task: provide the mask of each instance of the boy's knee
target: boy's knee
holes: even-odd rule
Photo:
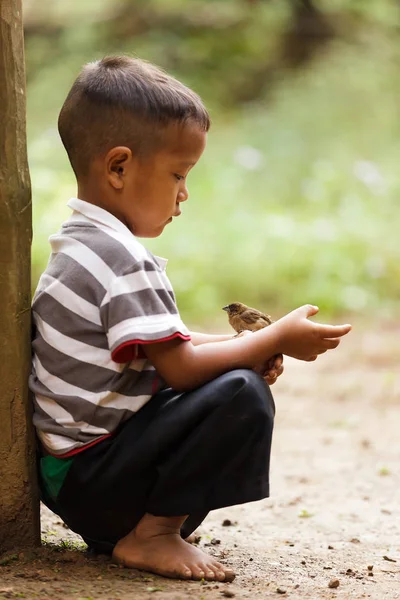
[[[264,421],[273,423],[275,412],[275,406],[272,394],[269,387],[261,376],[251,370],[245,369],[240,369],[235,371],[236,383],[239,387],[238,393],[240,397],[239,403],[240,409],[245,416],[257,419],[261,419]]]

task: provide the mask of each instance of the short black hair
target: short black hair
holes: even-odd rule
[[[70,160],[73,169],[77,177],[87,174],[91,161],[96,157],[105,154],[112,148],[119,145],[129,147],[133,152],[143,154],[153,151],[162,145],[163,133],[168,125],[175,123],[195,122],[202,131],[208,131],[210,124],[210,117],[199,96],[193,91],[161,69],[145,61],[127,56],[109,56],[98,61],[86,64],[75,81],[62,107],[58,121],[59,133]]]

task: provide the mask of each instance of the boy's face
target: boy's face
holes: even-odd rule
[[[132,155],[131,159],[123,165],[123,186],[117,198],[118,206],[115,214],[121,219],[136,236],[150,238],[160,236],[165,226],[181,213],[180,204],[189,198],[186,180],[189,171],[198,161],[204,150],[206,142],[206,133],[200,130],[196,124],[188,123],[184,125],[171,125],[165,133],[166,142],[163,148],[146,157],[136,157]]]

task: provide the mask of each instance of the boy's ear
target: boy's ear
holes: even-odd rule
[[[132,161],[132,151],[127,147],[121,146],[112,148],[107,154],[105,160],[108,182],[116,189],[122,189],[124,186],[124,181],[128,170]]]

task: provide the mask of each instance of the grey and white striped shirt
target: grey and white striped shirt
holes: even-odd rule
[[[180,319],[171,285],[165,273],[166,261],[151,254],[118,219],[103,209],[78,199],[71,199],[67,205],[74,211],[57,234],[50,237],[52,251],[48,265],[39,282],[32,303],[34,329],[33,342],[33,363],[30,386],[34,394],[34,423],[42,443],[52,455],[62,455],[77,451],[112,432],[147,402],[164,385],[142,351],[142,344],[166,340],[178,336],[184,339],[190,339],[189,331]]]

